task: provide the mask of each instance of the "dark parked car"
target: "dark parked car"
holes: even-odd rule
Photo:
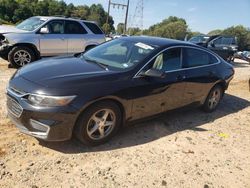
[[[105,43],[82,54],[78,57],[55,58],[42,60],[26,66],[15,73],[11,79],[7,91],[7,104],[9,116],[21,132],[49,141],[58,141],[70,139],[74,135],[85,144],[94,145],[100,144],[111,138],[121,126],[129,122],[185,106],[202,106],[205,111],[211,112],[216,109],[234,73],[233,67],[217,55],[209,50],[190,43],[175,40],[147,37],[124,37]]]
[[[237,41],[236,37],[230,36],[215,35],[211,36],[201,35],[197,35],[199,36],[195,36],[190,39],[189,42],[194,43],[201,46],[208,48],[216,53],[221,56],[224,60],[231,61],[233,58],[234,53],[237,52],[238,48]]]

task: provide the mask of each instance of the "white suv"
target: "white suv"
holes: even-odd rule
[[[105,41],[105,36],[102,30],[93,22],[82,20],[70,18],[60,17],[53,17],[35,16],[37,17],[32,17],[24,21],[15,27],[11,26],[0,26],[0,56],[4,59],[9,61],[13,66],[17,67],[21,67],[25,65],[42,57],[54,56],[61,55],[70,55],[83,52]]]

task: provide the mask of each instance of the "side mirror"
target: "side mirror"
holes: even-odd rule
[[[213,42],[210,42],[210,46],[212,47],[216,47],[215,46]]]
[[[49,32],[48,28],[46,27],[42,27],[40,30],[40,34],[48,34]]]
[[[160,70],[154,69],[153,68],[149,69],[150,70],[140,72],[140,74],[138,75],[142,76],[153,77],[164,78],[166,75],[166,73]]]

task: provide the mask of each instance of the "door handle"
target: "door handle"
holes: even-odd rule
[[[187,78],[186,77],[185,75],[178,75],[177,78],[178,81],[181,81]]]

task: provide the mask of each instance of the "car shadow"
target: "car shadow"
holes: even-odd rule
[[[216,111],[212,113],[206,113],[197,108],[195,109],[184,109],[168,112],[146,121],[145,120],[140,123],[136,123],[129,126],[125,126],[116,136],[107,143],[99,146],[93,147],[88,147],[83,145],[74,139],[64,142],[46,142],[40,141],[40,144],[48,148],[64,153],[77,153],[92,152],[113,150],[121,148],[131,147],[148,143],[161,138],[172,134],[178,132],[185,130],[200,131],[207,131],[206,129],[199,127],[202,125],[216,120],[223,117],[237,112],[249,106],[250,106],[250,102],[244,99],[229,94],[225,94],[224,98]]]

